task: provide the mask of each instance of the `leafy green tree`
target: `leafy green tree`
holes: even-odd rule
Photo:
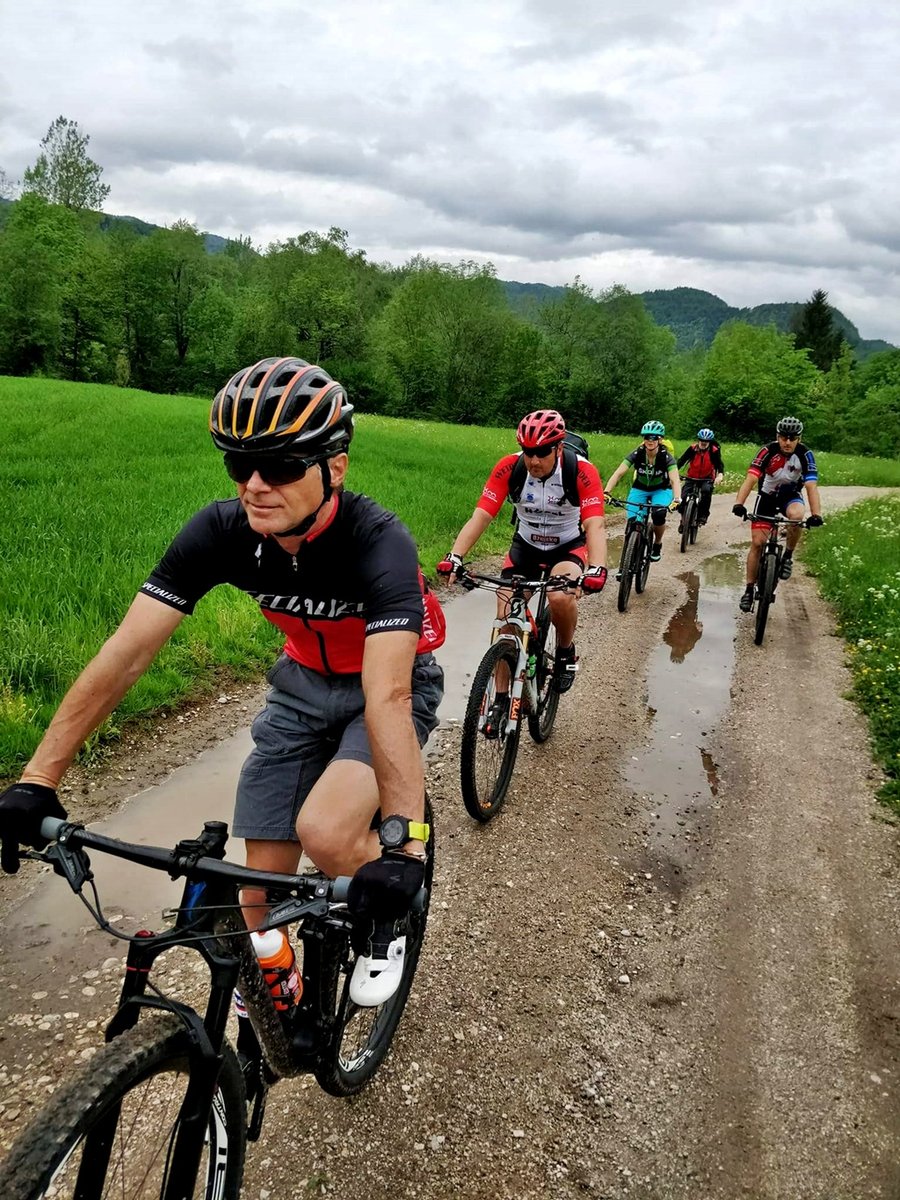
[[[827,372],[840,355],[843,342],[842,334],[834,325],[832,309],[827,300],[827,292],[818,288],[809,300],[792,319],[791,326],[797,348],[808,350],[810,359],[820,371]]]
[[[779,418],[787,412],[805,419],[810,409],[810,399],[818,374],[804,351],[795,349],[792,336],[778,333],[774,326],[758,327],[731,321],[716,334],[697,382],[696,394],[699,410],[721,439],[748,440],[769,439]]]
[[[81,133],[77,123],[61,115],[52,122],[40,144],[41,151],[34,165],[25,171],[23,179],[23,191],[36,194],[51,203],[78,211],[85,209],[101,209],[111,188],[100,181],[103,169],[87,155],[89,135]]]
[[[49,205],[38,196],[26,194],[11,206],[11,213],[0,237],[0,371],[12,374],[28,374],[38,369],[52,372],[55,368],[61,330],[63,289],[73,245],[79,236],[78,222],[74,214],[64,209]]]

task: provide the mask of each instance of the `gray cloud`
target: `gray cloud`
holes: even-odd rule
[[[800,298],[819,285],[868,333],[900,341],[900,221],[895,212],[900,180],[900,77],[894,4],[875,0],[859,15],[835,0],[817,0],[814,13],[768,0],[737,0],[726,9],[711,0],[638,0],[614,12],[589,0],[499,0],[491,6],[466,0],[449,5],[339,0],[306,11],[291,0],[261,0],[251,8],[233,0],[127,6],[96,0],[89,22],[60,0],[32,0],[27,9],[0,9],[0,37],[7,51],[0,76],[0,164],[13,177],[34,160],[42,133],[59,112],[79,121],[112,189],[108,208],[165,223],[183,216],[224,235],[248,234],[259,243],[338,223],[375,258],[400,261],[412,253],[493,259],[506,277],[564,282],[577,272],[599,288],[616,280],[636,290],[681,284],[727,290],[730,304]]]

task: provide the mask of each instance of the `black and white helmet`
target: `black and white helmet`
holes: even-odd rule
[[[777,434],[789,438],[798,438],[802,435],[803,429],[803,424],[798,418],[791,416],[786,416],[779,420],[776,427]]]

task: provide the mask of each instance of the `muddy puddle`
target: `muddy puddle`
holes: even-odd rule
[[[728,706],[735,653],[734,644],[737,603],[742,584],[742,568],[739,558],[731,553],[705,558],[697,570],[689,570],[679,576],[688,594],[671,619],[648,664],[647,701],[651,725],[649,742],[631,761],[626,771],[626,782],[647,808],[647,853],[652,864],[676,894],[685,886],[687,870],[704,841],[704,816],[715,801],[719,783],[717,766],[706,747],[716,723]]]
[[[252,745],[248,728],[229,737],[174,772],[165,781],[130,798],[116,815],[90,826],[98,832],[137,844],[174,845],[179,839],[197,836],[205,820],[231,821],[235,788],[241,766]],[[72,972],[88,951],[92,957],[118,952],[119,942],[98,929],[84,906],[73,895],[66,884],[49,871],[17,911],[4,936],[0,960],[7,977],[17,975],[16,962],[23,958],[23,950],[41,949],[41,962],[52,960],[58,969]],[[444,604],[452,610],[447,639],[436,655],[445,671],[445,694],[441,709],[443,726],[462,719],[473,674],[487,644],[496,603],[492,592],[459,593]],[[184,883],[172,882],[166,875],[97,853],[91,857],[103,909],[114,925],[130,932],[143,926],[162,927],[161,910],[178,903]],[[230,841],[227,858],[243,862],[243,841]]]

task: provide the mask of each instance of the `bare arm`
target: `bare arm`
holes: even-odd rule
[[[412,719],[412,670],[419,638],[417,634],[399,631],[371,634],[366,638],[362,670],[362,684],[365,697],[365,720],[372,753],[372,762],[378,788],[382,816],[399,815],[422,822],[424,811],[424,773],[420,750]]]
[[[681,481],[677,465],[673,464],[669,469],[668,474],[671,485],[673,489],[673,498],[677,501],[681,501]]]
[[[583,526],[585,532],[587,548],[587,561],[589,566],[606,566],[607,558],[607,538],[605,517],[598,516],[584,519]]]
[[[758,482],[758,477],[749,471],[744,480],[740,486],[735,501],[736,504],[745,504],[746,500]]]
[[[611,494],[617,484],[629,468],[630,464],[623,462],[616,469],[608,480],[604,490],[607,495]]]
[[[184,614],[144,594],[137,594],[120,625],[81,673],[64,697],[41,742],[22,774],[22,780],[56,788],[86,738],[105,720],[136,680],[140,677],[183,618]]]
[[[494,518],[488,512],[480,508],[476,508],[470,518],[460,531],[452,547],[452,552],[464,558],[475,545]]]
[[[821,500],[819,491],[818,482],[809,480],[805,485],[811,513],[817,515],[821,516]]]

